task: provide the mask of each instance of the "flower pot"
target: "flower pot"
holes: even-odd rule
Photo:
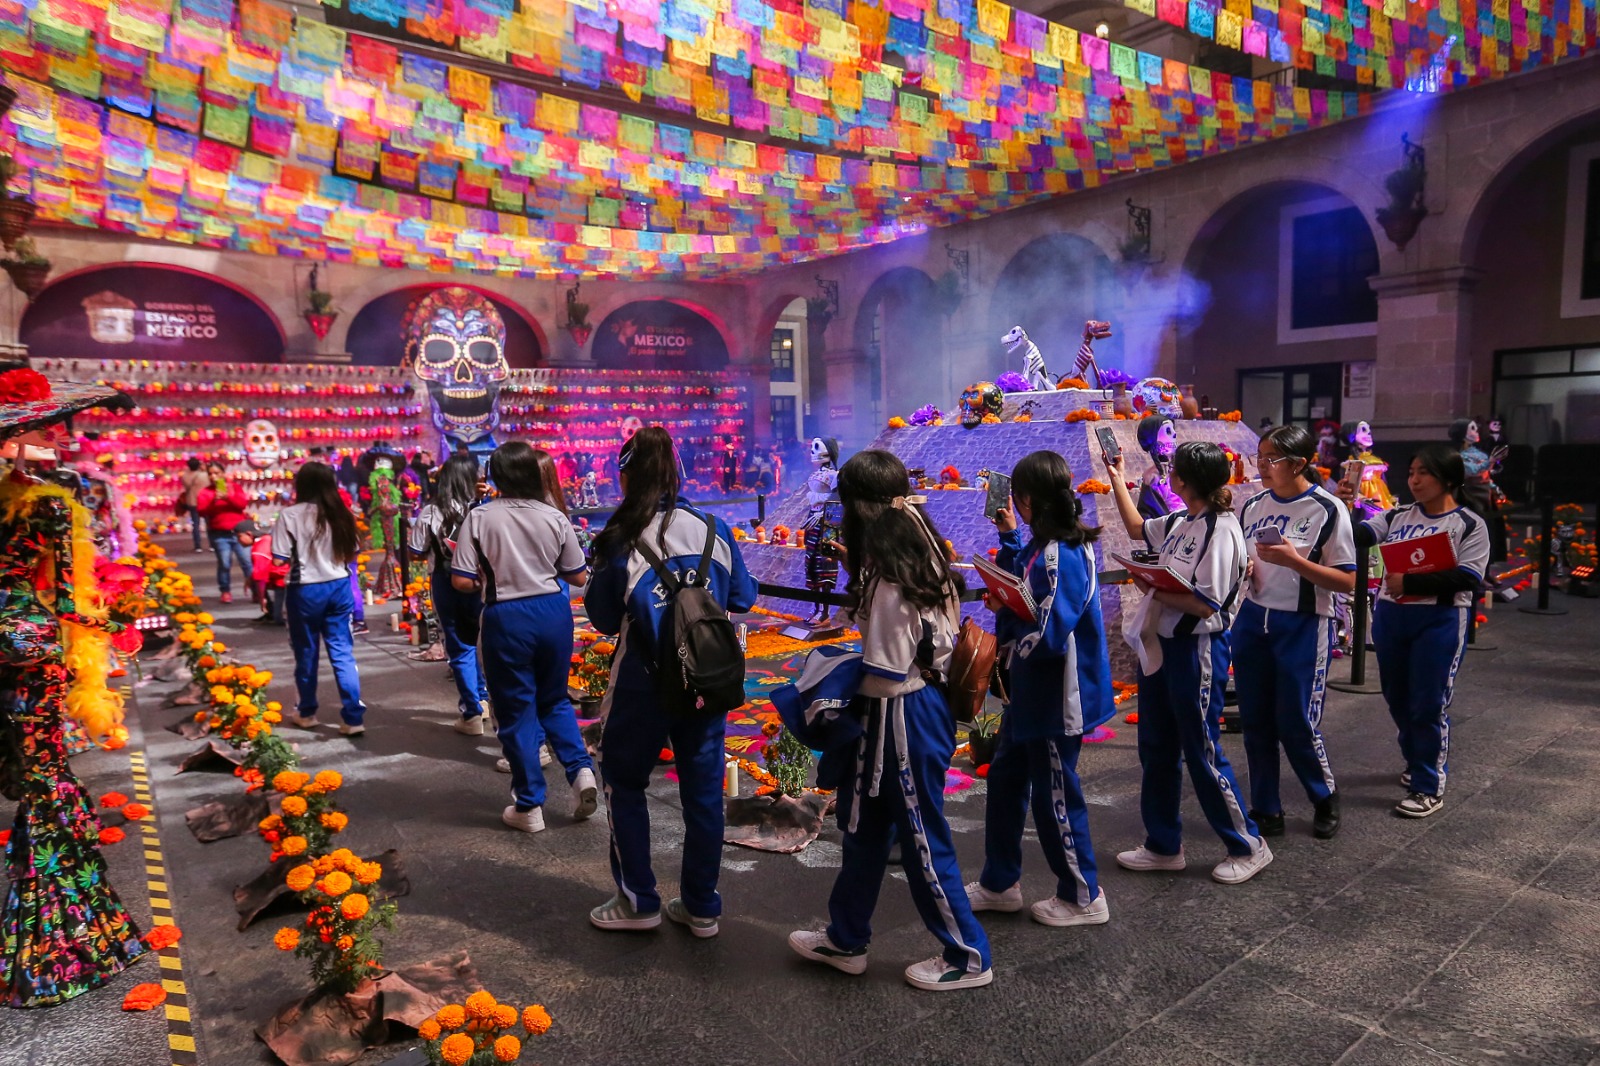
[[[968,738],[970,757],[974,768],[988,764],[992,762],[998,739],[996,735],[980,736],[974,733],[969,733]]]
[[[313,311],[306,311],[303,316],[319,341],[326,338],[338,316],[337,312],[320,313]]]
[[[592,327],[588,326],[569,326],[568,331],[578,346],[581,347],[586,344],[593,331]]]
[[[1402,208],[1386,207],[1377,209],[1376,217],[1389,239],[1402,251],[1416,233],[1422,220],[1428,215],[1427,208]]]
[[[36,204],[26,196],[18,197],[6,195],[0,202],[0,242],[8,250],[14,247],[16,241],[27,233],[37,210]]]
[[[586,719],[596,719],[600,717],[600,709],[603,696],[587,695],[580,697],[577,707],[577,716]]]
[[[45,286],[51,268],[49,264],[5,262],[3,265],[17,289],[23,292],[30,302]]]

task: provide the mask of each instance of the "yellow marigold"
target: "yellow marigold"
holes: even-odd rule
[[[358,871],[354,876],[361,885],[370,885],[376,883],[380,878],[382,874],[381,864],[374,862],[362,863]]]
[[[437,1039],[441,1031],[439,1024],[431,1018],[418,1025],[418,1036],[425,1041],[432,1041]]]
[[[446,1038],[440,1045],[440,1053],[443,1060],[449,1066],[464,1066],[471,1058],[476,1050],[474,1040],[465,1034],[457,1033]]]
[[[318,886],[320,891],[331,897],[342,896],[352,888],[352,879],[342,871],[335,870],[324,876]]]
[[[273,724],[281,723],[282,719],[281,713],[277,711],[268,709],[262,716],[263,721]]]
[[[546,1009],[541,1005],[532,1005],[524,1009],[522,1016],[522,1024],[530,1035],[540,1035],[546,1032],[551,1027],[552,1019]]]
[[[358,921],[367,914],[369,907],[368,897],[360,893],[352,893],[345,897],[340,906],[341,913],[346,920],[353,921]],[[329,875],[333,876],[344,876],[342,875]]]
[[[275,701],[269,701],[266,706],[268,711],[276,713],[281,712],[282,708],[281,702]]]
[[[293,771],[285,770],[275,775],[272,781],[272,785],[275,790],[286,793],[298,792],[310,779],[309,775],[299,771]]]
[[[466,1021],[465,1009],[459,1004],[449,1004],[440,1009],[434,1017],[441,1027],[448,1029],[460,1028]]]
[[[493,1019],[495,1028],[504,1029],[516,1025],[518,1018],[518,1014],[515,1008],[508,1004],[497,1004],[494,1010]]]
[[[286,838],[279,845],[280,849],[285,855],[296,856],[303,854],[307,849],[308,843],[303,836],[294,835]]]
[[[285,815],[296,817],[304,815],[308,808],[307,802],[303,797],[296,795],[288,795],[282,802],[282,810]]]
[[[210,613],[202,612],[195,615],[195,621],[202,625],[210,625],[214,623],[214,618]]]
[[[497,1062],[506,1063],[514,1062],[519,1057],[521,1050],[521,1041],[516,1037],[508,1034],[500,1037],[494,1042],[493,1048],[494,1056]]]
[[[335,771],[325,770],[317,773],[314,780],[319,789],[326,791],[334,791],[342,786],[342,775]]]
[[[323,827],[331,832],[340,832],[348,825],[348,817],[341,812],[325,812],[320,815],[319,819]]]
[[[481,990],[470,995],[465,1002],[465,1009],[468,1016],[475,1020],[487,1020],[493,1017],[494,1009],[497,1005],[492,995],[486,991]]]
[[[303,864],[292,868],[286,876],[286,885],[295,892],[302,892],[306,890],[314,883],[316,875],[312,866]]]
[[[339,951],[344,952],[350,951],[353,947],[355,942],[353,937],[348,935],[343,935],[338,938],[335,943]]]
[[[298,946],[300,935],[298,931],[284,926],[274,935],[274,943],[277,948],[283,951],[292,951]]]

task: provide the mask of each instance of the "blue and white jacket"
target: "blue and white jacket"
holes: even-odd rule
[[[1002,645],[1009,644],[1010,702],[1004,714],[1012,736],[1019,741],[1083,734],[1112,718],[1115,704],[1104,623],[1098,600],[1097,569],[1093,553],[1087,545],[1072,548],[1055,541],[1022,543],[1019,531],[1002,532],[996,565],[1026,579],[1040,619],[1028,623],[1004,607],[996,614],[996,634]]]
[[[611,675],[612,689],[653,690],[651,667],[656,660],[657,641],[672,600],[650,565],[636,549],[607,560],[594,559],[595,572],[586,590],[585,603],[589,619],[598,632],[619,637]],[[747,611],[756,603],[757,587],[725,522],[696,510],[681,496],[673,505],[671,522],[667,525],[665,551],[661,550],[658,538],[661,524],[669,509],[665,501],[660,512],[646,527],[640,539],[660,554],[667,568],[683,580],[693,580],[705,543],[706,523],[713,523],[718,534],[712,557],[709,588],[716,601],[731,612]]]

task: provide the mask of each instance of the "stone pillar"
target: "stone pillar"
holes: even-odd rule
[[[1442,437],[1452,419],[1468,416],[1471,408],[1469,342],[1471,297],[1482,271],[1465,265],[1377,276],[1368,280],[1378,297],[1378,325],[1376,337],[1375,427],[1409,438]]]
[[[768,447],[774,442],[771,420],[771,393],[770,389],[771,369],[770,359],[764,359],[747,363],[733,363],[732,368],[747,376],[748,384],[748,420],[750,441],[753,446]]]
[[[873,400],[867,353],[858,348],[828,350],[823,357],[827,383],[825,395],[813,397],[813,410],[824,435],[837,438],[845,451],[852,452],[863,448],[875,438],[879,427],[873,426]]]

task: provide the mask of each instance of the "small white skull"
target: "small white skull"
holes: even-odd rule
[[[835,463],[834,453],[825,439],[820,437],[815,437],[810,441],[809,452],[809,458],[812,466],[820,468],[826,466],[831,466]]]
[[[260,470],[268,469],[280,462],[282,455],[278,430],[273,422],[263,419],[249,421],[245,428],[246,460],[250,467]]]

